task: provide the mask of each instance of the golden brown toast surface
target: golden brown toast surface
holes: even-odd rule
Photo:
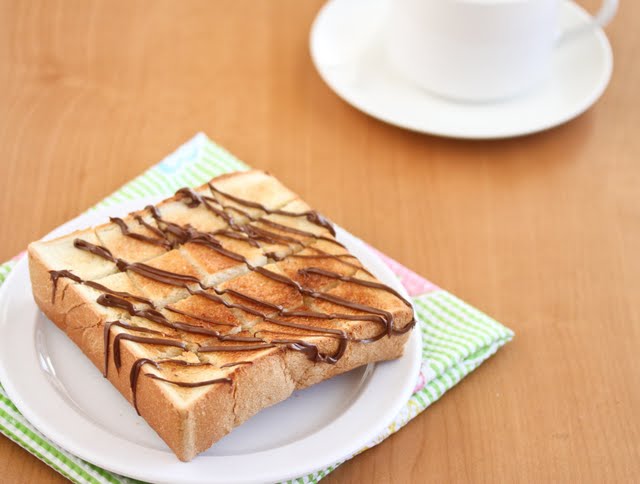
[[[379,282],[336,238],[331,224],[273,177],[260,171],[230,173],[194,189],[180,189],[173,198],[102,225],[47,242],[33,242],[28,249],[34,298],[40,307],[81,349],[158,433],[181,460],[190,460],[261,409],[287,398],[292,392],[367,363],[400,357],[414,323],[412,307],[396,292]]]

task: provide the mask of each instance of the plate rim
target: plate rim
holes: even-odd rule
[[[347,91],[342,89],[341,83],[335,82],[329,74],[329,69],[325,69],[319,61],[316,51],[321,23],[325,21],[324,17],[328,16],[335,5],[341,2],[354,2],[354,0],[328,0],[318,12],[312,23],[309,36],[309,52],[314,67],[325,84],[343,101],[371,117],[388,124],[413,132],[453,139],[486,140],[516,138],[546,131],[564,124],[586,112],[603,94],[611,79],[613,71],[613,52],[609,41],[603,29],[595,25],[592,34],[597,40],[599,47],[603,55],[605,65],[598,79],[593,85],[588,95],[571,110],[567,110],[563,115],[555,117],[551,116],[544,122],[532,125],[524,129],[509,129],[508,125],[494,132],[476,132],[466,129],[440,129],[431,123],[426,128],[418,123],[406,122],[380,110],[374,109],[361,100],[349,95]],[[581,6],[571,0],[566,0],[561,3],[561,8],[568,8],[574,16],[584,23],[590,22],[592,18]],[[424,92],[424,95],[438,98],[459,106],[460,104]],[[492,103],[487,106],[497,105]]]
[[[157,482],[175,482],[179,470],[169,475],[164,479],[160,476],[139,470],[136,465],[129,462],[108,462],[117,460],[117,456],[95,456],[67,438],[54,424],[44,421],[22,396],[21,392],[16,389],[3,361],[3,353],[0,351],[0,379],[7,394],[22,414],[35,428],[60,447],[75,456],[118,474],[139,479],[151,479]],[[380,412],[378,423],[357,439],[353,439],[348,451],[343,451],[339,457],[332,455],[330,459],[313,459],[321,462],[311,467],[307,464],[291,471],[283,472],[277,476],[271,475],[266,476],[266,480],[283,480],[307,475],[330,466],[347,458],[365,446],[381,433],[390,424],[412,394],[421,367],[421,343],[418,337],[419,331],[414,330],[405,347],[405,353],[402,358],[411,358],[409,370],[404,379],[403,391],[398,394],[394,400],[395,405],[388,406],[385,412]],[[341,228],[336,228],[359,247],[359,256],[363,250],[369,259],[373,259],[391,280],[384,280],[407,296],[406,292],[389,267],[381,260],[379,256],[360,239]],[[0,288],[0,325],[6,324],[8,305],[4,302],[13,286],[13,280],[22,271],[28,271],[26,254],[18,262]],[[102,214],[91,211],[82,214],[50,232],[45,238],[58,235],[68,231],[67,227],[71,227],[80,220],[97,217]],[[150,203],[151,197],[143,198],[99,209],[99,212],[114,211],[123,206],[127,206],[127,210],[134,210],[128,206],[134,203],[139,208],[144,202]],[[261,475],[231,481],[228,476],[217,482],[264,482],[265,478]],[[274,448],[293,446],[321,431],[317,431],[294,442]],[[272,450],[271,449],[241,455],[242,459]],[[180,482],[205,482],[201,479],[195,479],[191,476]],[[98,424],[85,418],[86,423],[99,429]],[[188,465],[176,459],[175,465],[180,466]],[[355,404],[359,397],[352,401],[344,412]],[[122,437],[109,434],[114,438],[130,442]],[[337,420],[339,416],[328,422],[327,427]],[[210,459],[223,456],[202,456]],[[31,299],[35,311],[40,311]],[[211,476],[207,476],[206,482],[211,482]],[[94,220],[87,225],[97,225]],[[30,285],[26,288],[30,296]],[[88,359],[84,358],[87,364],[91,364]],[[130,443],[136,447],[140,444]],[[160,197],[152,197],[157,201]]]

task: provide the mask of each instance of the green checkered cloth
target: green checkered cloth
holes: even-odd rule
[[[445,291],[437,287],[383,254],[379,254],[406,287],[413,301],[422,337],[423,359],[420,374],[413,394],[391,425],[367,446],[354,455],[376,445],[401,428],[445,393],[513,337],[512,331]],[[100,202],[97,207],[108,207],[125,201],[156,195],[172,195],[179,187],[199,185],[218,175],[232,171],[249,169],[246,165],[202,134],[198,134],[172,154]],[[75,483],[128,483],[137,481],[107,471],[78,458],[51,442],[24,418],[0,385],[0,432]],[[339,466],[344,460],[328,468],[289,482],[315,483]],[[7,276],[22,255],[0,265],[0,286]]]

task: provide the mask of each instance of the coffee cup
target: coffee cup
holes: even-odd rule
[[[585,26],[562,32],[559,26],[560,4],[562,0],[390,0],[389,10],[385,24],[384,40],[391,65],[404,77],[432,93],[459,101],[486,102],[506,99],[525,93],[550,74],[553,51],[580,34]],[[604,26],[615,14],[619,0],[604,0],[600,10],[588,27]]]

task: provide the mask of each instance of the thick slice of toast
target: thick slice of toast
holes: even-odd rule
[[[33,242],[29,247],[29,264],[34,297],[41,310],[80,347],[93,363],[131,403],[181,460],[190,460],[260,410],[287,398],[292,392],[367,363],[400,357],[414,322],[411,305],[391,289],[381,284],[335,238],[331,224],[268,174],[257,170],[224,175],[199,188],[179,190],[174,197],[109,223],[46,242]]]

